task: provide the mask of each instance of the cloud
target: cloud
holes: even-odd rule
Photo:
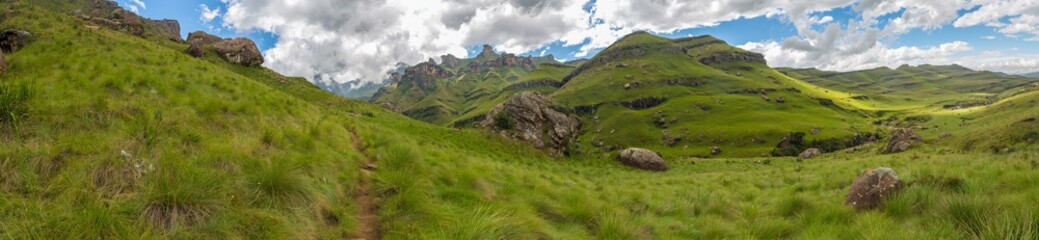
[[[973,49],[967,42],[949,42],[933,47],[891,47],[893,40],[910,31],[938,29],[949,25],[960,27],[982,24],[996,28],[1003,34],[1037,39],[1039,18],[1031,17],[1039,8],[1034,0],[727,0],[703,1],[653,0],[432,0],[421,1],[401,0],[319,0],[297,1],[271,0],[221,0],[227,5],[222,17],[222,26],[244,32],[258,30],[278,34],[278,42],[265,53],[268,67],[290,75],[311,77],[321,75],[323,79],[378,81],[399,62],[414,64],[443,54],[468,55],[466,48],[490,43],[499,51],[522,53],[543,50],[548,44],[559,43],[565,47],[579,46],[573,57],[586,57],[597,50],[608,46],[624,35],[637,30],[666,33],[689,28],[717,25],[722,22],[744,18],[775,17],[797,28],[797,35],[781,40],[746,43],[743,47],[765,52],[771,63],[778,66],[814,67],[845,69],[885,66],[928,61],[951,62],[954,55]],[[849,6],[858,16],[839,22],[825,13],[831,10]],[[203,6],[202,21],[210,21],[220,16],[220,11]]]
[[[145,3],[140,0],[129,0],[129,2],[124,2],[127,7],[131,11],[136,13],[143,9],[147,9],[147,7]]]
[[[762,53],[773,67],[814,68],[835,71],[848,71],[884,67],[894,68],[900,65],[907,64],[915,65],[922,64],[949,64],[956,63],[954,55],[974,50],[968,43],[959,41],[942,44],[936,47],[921,48],[917,47],[904,47],[892,48],[882,44],[871,45],[867,48],[850,50],[842,48],[833,49],[828,51],[822,51],[810,48],[803,49],[787,46],[787,43],[770,42],[753,42],[738,46],[741,48]]]
[[[997,52],[992,52],[990,53],[986,53],[986,58],[972,58],[963,60],[965,66],[969,66],[976,69],[1016,74],[1039,72],[1039,56],[1007,56]]]
[[[199,9],[200,13],[201,12],[200,16],[200,20],[204,23],[208,23],[212,21],[216,18],[220,16],[221,12],[221,8],[219,7],[213,8],[215,9],[211,9],[205,4],[200,4]]]

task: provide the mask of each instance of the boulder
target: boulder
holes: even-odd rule
[[[189,55],[190,55],[196,58],[202,58],[204,57],[205,49],[205,45],[200,43],[201,42],[193,42],[192,44],[191,42],[189,49],[187,50]]]
[[[802,132],[794,132],[789,135],[782,138],[776,146],[772,153],[773,156],[794,156],[806,149],[806,142],[804,138],[806,134]]]
[[[905,184],[899,179],[894,170],[888,168],[882,167],[868,170],[854,181],[845,200],[845,205],[852,207],[858,210],[867,210],[880,208],[886,198],[891,196],[900,190]]]
[[[8,29],[0,33],[0,49],[5,53],[11,53],[20,49],[27,45],[29,41],[32,37],[32,34],[26,31],[14,29]]]
[[[579,118],[566,109],[556,105],[540,94],[533,92],[521,92],[512,96],[489,111],[479,125],[484,128],[488,128],[501,133],[506,138],[532,142],[535,148],[547,151],[550,155],[557,156],[565,154],[570,151],[570,147],[576,145],[576,140],[582,123]]]
[[[785,97],[781,96],[779,97],[777,97],[775,101],[777,103],[785,103],[786,101],[785,102]]]
[[[809,148],[800,154],[798,158],[801,159],[809,159],[823,154],[823,153],[820,149],[816,148]]]
[[[916,133],[912,129],[906,128],[896,128],[891,134],[890,139],[887,145],[882,149],[882,153],[893,153],[902,152],[909,149],[913,144],[917,143],[922,141],[922,137]]]
[[[217,52],[218,53],[227,60],[233,63],[248,66],[258,66],[264,63],[263,56],[252,40],[245,38],[235,38],[237,39],[225,40],[217,43],[213,45]]]
[[[653,171],[667,171],[669,168],[662,158],[654,152],[646,149],[638,148],[629,148],[620,152],[618,156],[618,160],[629,166],[641,169]]]
[[[189,34],[187,41],[192,44],[198,43],[202,45],[209,45],[217,43],[223,41],[223,39],[217,36],[212,35],[202,31],[196,31]]]
[[[721,154],[722,152],[721,148],[716,146],[713,146],[711,149],[711,154],[714,155]]]

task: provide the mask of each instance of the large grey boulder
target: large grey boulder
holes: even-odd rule
[[[535,148],[544,150],[555,156],[566,154],[574,146],[582,124],[577,116],[572,114],[564,108],[556,105],[539,93],[531,92],[522,92],[514,95],[490,110],[483,121],[479,125],[484,128],[490,129],[500,133],[505,138],[532,142]]]
[[[252,40],[245,38],[234,38],[236,39],[225,40],[213,45],[217,52],[228,61],[238,64],[248,66],[260,66],[264,61],[263,56]]]
[[[0,33],[0,49],[5,53],[11,53],[16,51],[22,48],[28,44],[30,39],[32,38],[32,34],[28,32],[23,30],[13,29],[7,29]]]
[[[618,156],[618,160],[629,166],[641,169],[653,171],[667,171],[669,168],[662,158],[654,152],[646,149],[638,148],[629,148],[620,152]]]
[[[867,210],[881,208],[884,200],[901,190],[904,184],[898,177],[894,170],[884,167],[868,170],[853,182],[845,201],[845,205],[852,207],[858,210]]]
[[[902,152],[907,150],[914,144],[922,141],[922,137],[911,129],[907,128],[897,128],[892,131],[888,144],[882,149],[882,153],[893,153]]]

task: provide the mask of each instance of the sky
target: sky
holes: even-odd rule
[[[265,66],[287,75],[347,81],[379,82],[399,63],[415,64],[447,54],[463,57],[473,57],[485,43],[499,51],[534,56],[552,55],[562,61],[591,57],[624,35],[641,30],[669,37],[712,35],[738,47],[764,54],[771,67],[817,68],[834,71],[851,71],[887,66],[933,64],[937,65],[956,64],[975,69],[1012,73],[1039,72],[1039,0],[176,0],[115,0],[123,6],[149,18],[180,20],[183,34],[200,29],[224,37],[245,36],[255,40],[266,57]]]

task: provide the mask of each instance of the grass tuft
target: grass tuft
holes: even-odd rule
[[[302,167],[293,161],[285,159],[264,161],[257,164],[247,171],[246,184],[250,190],[251,200],[252,204],[263,207],[298,206],[302,205],[311,199],[311,194],[308,188],[308,183],[302,172]]]
[[[145,221],[158,228],[167,230],[195,224],[203,221],[216,213],[221,207],[222,198],[220,194],[224,189],[224,181],[211,172],[204,171],[192,165],[182,162],[162,164],[157,171],[147,176],[143,186],[146,203],[143,208],[141,214]]]

